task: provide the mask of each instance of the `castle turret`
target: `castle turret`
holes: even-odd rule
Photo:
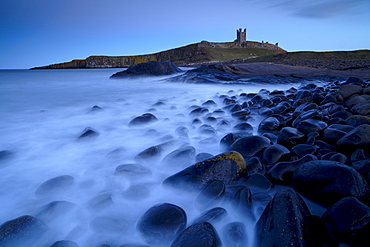
[[[242,28],[238,28],[240,29],[237,29],[237,42],[240,46],[241,45],[246,42],[246,30],[245,28],[243,32]]]

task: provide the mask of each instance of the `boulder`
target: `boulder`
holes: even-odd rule
[[[71,187],[74,181],[74,179],[72,176],[68,175],[63,175],[48,180],[41,184],[38,188],[35,193],[38,195],[42,195],[52,193],[61,192]]]
[[[366,124],[364,124],[357,127],[350,131],[345,135],[337,141],[337,145],[342,146],[359,148],[363,148],[367,151],[369,151],[370,139],[370,125]]]
[[[215,207],[203,213],[197,218],[196,218],[192,224],[195,224],[205,222],[214,223],[218,222],[223,219],[227,215],[227,211],[223,208],[219,207]]]
[[[0,246],[14,246],[18,247],[39,246],[37,243],[42,237],[50,228],[41,221],[33,216],[26,215],[15,219],[8,221],[4,223],[0,226]]]
[[[218,200],[224,195],[225,189],[225,184],[222,182],[217,180],[215,181],[211,181],[207,187],[201,192],[195,200],[195,205],[198,209],[202,209],[209,208],[217,204]]]
[[[301,121],[297,126],[297,129],[302,132],[302,133],[307,134],[314,131],[316,132],[320,131],[324,129],[328,126],[328,124],[322,121],[315,119],[310,119],[312,118]]]
[[[185,229],[187,221],[187,217],[184,210],[178,206],[172,204],[166,203],[161,203],[149,208],[139,220],[137,224],[137,229],[145,241],[149,244],[164,245],[170,242],[179,234]]]
[[[370,113],[370,101],[366,101],[366,102],[359,103],[355,105],[351,108],[352,113],[360,115],[369,115]]]
[[[139,164],[124,164],[117,166],[115,170],[115,175],[123,176],[123,177],[131,179],[138,179],[152,174],[151,170],[150,170]]]
[[[178,68],[175,64],[169,61],[162,62],[152,61],[148,61],[150,62],[142,63],[138,64],[127,69],[123,71],[114,74],[109,78],[128,78],[144,76],[150,76],[169,75],[182,72],[182,70]]]
[[[97,131],[90,127],[86,127],[78,138],[80,140],[85,139],[83,140],[90,139],[94,138],[100,135],[99,134]]]
[[[335,161],[319,160],[313,160],[315,161],[310,161],[303,164],[296,169],[292,177],[293,185],[301,194],[319,203],[329,206],[333,205],[334,203],[343,198],[349,196],[353,196],[360,199],[366,199],[369,195],[369,189],[366,180],[353,168],[339,163]]]
[[[301,197],[292,189],[288,188],[289,189],[283,189],[277,192],[273,198],[268,204],[257,222],[255,229],[255,235],[257,243],[256,246],[270,247],[297,246],[303,247],[312,246],[318,246],[314,238],[310,228],[312,220],[311,214],[307,206]]]
[[[246,164],[244,158],[237,152],[226,152],[228,153],[223,153],[213,157],[213,158],[202,161],[191,166],[171,176],[164,180],[163,184],[181,189],[193,190],[194,189],[203,189],[211,182],[216,180],[224,183],[225,185],[233,183],[244,177],[247,173]]]
[[[291,148],[291,151],[296,154],[300,157],[302,157],[308,154],[315,154],[318,148],[318,146],[315,146],[307,144],[299,144]]]
[[[269,165],[276,163],[283,155],[290,153],[290,152],[285,146],[278,144],[273,144],[265,149],[263,153],[263,159],[266,164]]]
[[[297,160],[293,161],[280,162],[276,164],[270,169],[266,175],[270,180],[276,183],[283,184],[289,184],[291,183],[291,179],[294,173],[299,167],[307,162],[315,160],[317,160],[316,156],[315,156],[311,154],[308,154]]]
[[[270,142],[268,138],[260,136],[248,136],[236,140],[230,147],[230,150],[239,152],[245,159],[249,158],[255,155],[259,152],[270,146]]]
[[[220,247],[222,244],[217,232],[211,224],[207,222],[202,222],[204,223],[199,223],[191,225],[186,229],[175,239],[171,245],[171,247],[187,247],[191,246],[208,247]]]
[[[173,166],[178,166],[189,165],[193,163],[195,159],[195,157],[196,151],[194,147],[190,146],[186,146],[175,150],[170,153],[163,158],[162,163],[166,165]]]
[[[353,115],[346,119],[346,122],[347,124],[352,126],[355,127],[365,124],[369,124],[370,126],[370,117],[366,116],[358,115]]]
[[[130,121],[128,125],[129,127],[138,126],[146,125],[158,121],[158,120],[153,114],[149,113],[146,113],[140,116],[136,117]]]
[[[342,87],[337,91],[337,94],[339,94],[345,99],[346,99],[355,94],[360,94],[362,91],[362,87],[357,85],[353,85],[347,84],[347,85],[340,86]]]
[[[304,137],[304,134],[297,129],[292,127],[284,127],[280,132],[277,142],[287,147],[291,147],[293,145],[298,144],[299,140]]]
[[[78,247],[78,244],[76,242],[68,240],[61,240],[56,242],[50,247]]]
[[[271,133],[278,134],[280,129],[280,122],[277,118],[273,117],[268,117],[261,121],[258,127],[258,132],[263,133]]]
[[[329,234],[330,238],[336,242],[342,242],[351,245],[360,246],[364,246],[369,242],[370,222],[370,208],[364,204],[360,202],[357,198],[353,197],[345,197],[337,202],[329,208],[327,210],[322,216],[322,220]]]
[[[238,186],[239,189],[237,190],[232,199],[232,205],[234,209],[235,212],[240,218],[250,220],[255,220],[255,218],[252,210],[253,208],[252,198],[252,194],[250,189],[242,186]]]
[[[246,226],[241,222],[231,222],[224,226],[223,231],[224,241],[225,246],[248,246],[248,240]]]

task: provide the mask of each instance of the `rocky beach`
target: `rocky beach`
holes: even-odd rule
[[[370,95],[369,70],[362,68],[351,70],[304,67],[299,64],[241,63],[219,63],[203,66],[182,73],[170,64],[175,75],[164,80],[173,82],[200,83],[252,84],[261,87],[258,92],[241,92],[232,90],[201,101],[192,101],[181,114],[181,119],[186,119],[187,124],[179,124],[172,136],[158,136],[155,125],[172,121],[172,116],[161,118],[160,110],[167,105],[167,101],[158,101],[148,110],[131,118],[125,127],[133,131],[141,129],[156,142],[129,156],[131,162],[119,161],[122,165],[110,167],[109,180],[118,177],[131,182],[131,187],[119,192],[122,197],[133,198],[133,207],[154,190],[158,193],[169,194],[171,199],[158,201],[137,214],[131,234],[138,239],[114,241],[90,237],[89,245],[79,243],[78,237],[85,228],[79,228],[62,239],[52,243],[48,236],[53,235],[53,228],[47,223],[76,207],[75,203],[58,199],[46,205],[36,214],[25,214],[2,223],[0,227],[0,246],[39,246],[68,247],[83,246],[118,247],[169,246],[173,247],[196,246],[208,247],[257,246],[267,247],[286,246],[368,246],[368,236],[370,224]],[[98,237],[100,232],[114,233],[110,239],[129,228],[119,213],[95,218],[88,224]],[[64,174],[49,179],[38,185],[34,193],[45,198],[50,193],[65,193],[78,181],[75,177]],[[119,208],[121,200],[114,200],[113,192],[99,194],[89,201],[89,207],[109,211],[112,203]],[[87,128],[76,139],[87,145],[100,137],[99,129]],[[195,148],[193,137],[198,143],[217,146],[218,152]],[[298,85],[283,90],[269,89],[274,83]],[[0,154],[0,160],[9,160],[13,154],[11,150],[2,150]],[[171,197],[179,197],[184,206],[178,205]],[[103,110],[100,106],[95,106],[90,110],[98,113]],[[120,157],[121,150],[117,149],[110,156]],[[163,169],[161,177],[156,169]],[[165,75],[171,74],[165,67]]]

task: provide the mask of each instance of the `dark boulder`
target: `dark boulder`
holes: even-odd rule
[[[362,87],[357,85],[353,85],[347,84],[348,85],[343,85],[336,93],[341,95],[344,99],[346,99],[355,94],[360,94],[362,91]]]
[[[0,162],[8,159],[12,157],[14,154],[13,152],[7,150],[4,150],[0,151]]]
[[[258,221],[255,228],[255,234],[257,242],[256,246],[271,247],[299,246],[304,247],[313,246],[318,246],[314,238],[310,228],[312,220],[311,214],[307,206],[301,197],[292,189],[283,189],[276,193],[272,200],[268,204]]]
[[[166,203],[158,204],[154,206],[147,210],[144,214],[139,220],[137,224],[137,229],[143,238],[147,243],[152,244],[158,245],[165,244],[170,242],[179,234],[185,229],[187,221],[187,217],[184,210],[178,206],[172,204]]]
[[[140,116],[136,117],[130,121],[128,125],[129,127],[138,126],[146,125],[158,121],[158,120],[153,114],[149,113],[146,113]]]
[[[353,196],[360,199],[366,199],[369,195],[369,189],[367,183],[363,177],[353,168],[339,163],[339,162],[323,160],[314,160],[301,165],[295,171],[292,178],[294,187],[303,195],[319,203],[329,206],[341,199],[348,196]]]
[[[209,183],[209,184],[198,196],[195,200],[195,205],[198,209],[202,209],[209,208],[216,205],[220,199],[224,195],[225,189],[225,185],[223,182],[219,181],[216,180]]]
[[[41,184],[38,188],[35,193],[39,195],[41,195],[51,193],[61,192],[71,187],[74,181],[74,179],[72,176],[68,175],[62,175],[64,176],[59,176],[48,180]]]
[[[139,164],[124,164],[116,167],[115,171],[115,175],[123,176],[123,177],[131,179],[138,179],[152,174],[151,170],[150,170]]]
[[[114,74],[109,78],[128,78],[142,76],[150,76],[169,75],[182,72],[182,70],[178,68],[175,64],[169,61],[162,62],[152,61],[148,61],[150,62],[142,63],[138,64],[123,71]]]
[[[85,139],[83,140],[90,139],[94,138],[100,135],[99,134],[97,131],[90,127],[86,127],[78,138],[80,140]]]
[[[346,119],[346,123],[349,125],[356,127],[365,124],[369,124],[370,126],[370,117],[366,116],[358,115],[353,115]]]
[[[364,204],[360,202],[357,198],[353,197],[345,197],[337,202],[329,208],[322,216],[322,220],[329,234],[330,238],[336,242],[342,242],[350,245],[361,246],[365,246],[369,243],[370,221],[370,208]]]
[[[61,240],[56,242],[50,247],[78,247],[78,244],[76,242],[68,240]]]
[[[264,166],[263,164],[258,157],[251,157],[251,158],[247,160],[247,168],[248,174],[253,174],[258,172],[262,172],[264,168]]]
[[[40,240],[42,237],[49,229],[43,222],[32,216],[27,215],[8,221],[4,223],[0,226],[0,246],[13,246],[22,247],[37,246],[38,240]]]
[[[235,213],[237,213],[239,217],[244,219],[253,220],[255,219],[253,212],[252,194],[250,189],[242,186],[238,186],[241,187],[237,190],[232,199],[232,205],[234,209]]]
[[[367,151],[369,151],[370,149],[369,147],[370,143],[370,125],[366,124],[357,127],[349,132],[340,139],[338,140],[337,145],[346,147],[363,148]]]
[[[336,142],[350,131],[354,129],[354,127],[349,125],[335,124],[333,124],[324,130],[323,138],[329,142]]]
[[[297,160],[293,161],[280,162],[276,164],[270,169],[266,175],[270,180],[276,183],[283,184],[289,184],[291,183],[291,179],[295,171],[303,164],[310,161],[317,160],[316,156],[315,156],[311,154],[308,154]]]
[[[195,224],[204,222],[215,223],[221,221],[227,215],[227,211],[223,208],[219,207],[217,207],[209,210],[200,215],[198,218],[196,218],[192,224]]]
[[[265,176],[259,173],[256,173],[252,175],[242,184],[244,185],[251,189],[252,193],[257,192],[266,192],[275,186],[265,177]]]
[[[278,144],[273,144],[265,149],[263,153],[263,159],[266,164],[269,165],[276,163],[282,156],[289,153],[290,152],[285,146]]]
[[[307,144],[299,144],[291,148],[291,151],[296,154],[300,157],[302,157],[308,154],[315,154],[318,148],[318,146],[315,146]]]
[[[261,121],[258,127],[258,132],[263,133],[271,133],[278,134],[280,129],[280,122],[277,118],[273,117],[269,117]]]
[[[220,239],[216,230],[211,224],[207,222],[199,223],[192,225],[186,229],[175,239],[171,245],[171,247],[187,247],[191,246],[204,247],[218,247],[222,245]]]
[[[355,113],[353,114],[364,115],[369,115],[370,113],[370,102],[368,101],[360,103],[359,103],[355,105],[351,108],[351,112]]]
[[[278,143],[286,147],[290,147],[293,145],[298,144],[302,137],[303,139],[304,135],[304,134],[297,129],[292,127],[284,127],[280,132],[280,133],[278,136],[277,144]]]
[[[230,133],[226,135],[220,140],[220,146],[222,151],[226,151],[230,149],[230,147],[236,140],[240,138],[240,136],[233,133]]]
[[[223,182],[225,185],[233,183],[244,177],[247,173],[246,164],[244,158],[237,152],[226,152],[228,153],[223,153],[206,160],[202,161],[191,166],[171,176],[164,180],[163,184],[181,189],[186,189],[190,190],[197,189],[204,189],[210,182],[215,180]]]
[[[190,146],[186,146],[175,150],[164,157],[162,161],[163,164],[173,166],[180,166],[189,165],[193,163],[195,159],[195,157],[196,151],[194,147]]]
[[[249,158],[253,156],[259,152],[270,146],[270,142],[268,138],[260,136],[248,136],[236,140],[230,147],[230,150],[239,152],[245,159]]]
[[[225,246],[248,246],[248,242],[246,226],[241,222],[231,222],[224,226],[223,231],[224,241]]]
[[[297,126],[297,129],[302,132],[302,133],[307,134],[311,132],[318,132],[324,129],[328,126],[328,124],[322,121],[315,119],[310,119],[312,118],[301,121]]]

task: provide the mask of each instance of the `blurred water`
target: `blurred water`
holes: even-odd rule
[[[271,90],[289,88],[294,85],[225,85],[219,84],[209,85],[162,82],[165,77],[130,80],[112,80],[108,77],[120,69],[93,69],[86,70],[0,70],[0,151],[7,150],[13,154],[8,158],[0,160],[0,198],[1,202],[0,223],[25,215],[39,216],[51,229],[45,241],[45,246],[58,240],[67,239],[75,241],[82,247],[108,243],[112,246],[128,243],[144,243],[135,229],[136,221],[147,209],[156,204],[166,202],[178,205],[186,211],[188,218],[188,224],[203,212],[194,207],[194,198],[198,195],[186,194],[166,190],[161,186],[162,180],[187,166],[177,164],[165,165],[160,162],[165,155],[185,144],[193,146],[198,153],[205,152],[215,155],[220,153],[219,140],[226,134],[230,132],[230,128],[217,128],[217,123],[210,124],[218,130],[215,136],[200,134],[197,129],[192,127],[189,106],[199,105],[212,98],[219,106],[209,107],[210,111],[223,107],[218,96],[222,94],[236,95],[242,92],[258,92],[262,87]],[[138,153],[151,146],[160,144],[167,140],[178,140],[167,148],[160,158],[139,163],[151,170],[152,175],[133,180],[114,175],[117,166],[129,163],[138,163],[134,158]],[[62,175],[68,175],[74,177],[73,184],[64,190],[42,195],[34,194],[40,185],[47,180]],[[156,116],[159,121],[148,126],[129,128],[128,124],[133,118],[149,111]],[[78,137],[86,127],[91,127],[100,134],[97,138],[78,142]],[[43,206],[54,201],[68,201],[57,210],[41,214]],[[226,224],[241,217],[230,212],[227,219],[215,226],[218,230]],[[185,127],[189,129],[188,138],[180,137],[175,130],[179,127]],[[101,107],[102,111],[90,111],[94,105]],[[250,235],[254,222],[247,222]],[[232,126],[236,124],[235,120],[225,116]],[[136,186],[137,191],[129,193],[131,186]],[[158,106],[152,106],[159,101],[163,103]],[[256,125],[258,120],[250,123]]]

